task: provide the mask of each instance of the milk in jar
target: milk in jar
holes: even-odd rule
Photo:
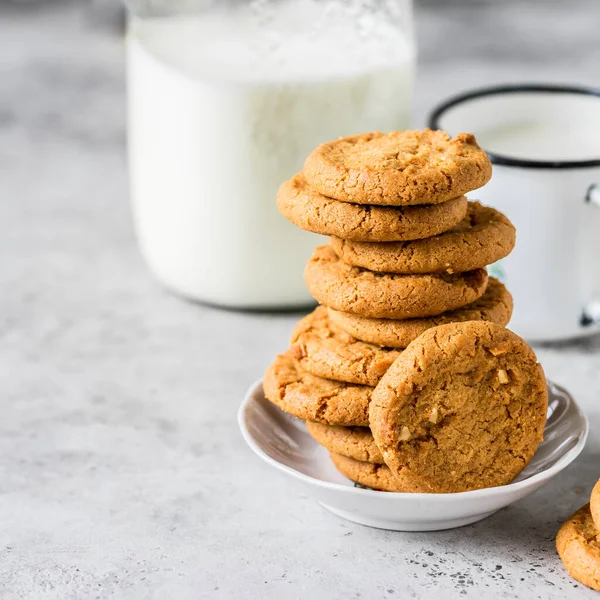
[[[323,2],[297,0],[275,3],[263,15],[262,2],[230,3],[227,10],[214,8],[209,11],[131,18],[128,40],[129,163],[134,222],[143,257],[160,283],[186,297],[227,307],[255,309],[286,309],[312,302],[303,280],[303,269],[315,246],[327,240],[297,228],[278,213],[275,201],[278,185],[301,169],[304,159],[315,146],[337,137],[375,130],[386,131],[408,127],[414,56],[410,31],[377,11],[362,12],[363,2]]]

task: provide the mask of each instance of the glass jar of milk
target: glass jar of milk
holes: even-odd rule
[[[304,159],[313,148],[328,140],[367,131],[403,129],[408,126],[415,54],[410,0],[131,0],[128,41],[129,153],[132,203],[136,229],[143,256],[154,274],[166,287],[186,297],[227,307],[255,309],[280,309],[298,307],[312,301],[303,281],[303,267],[321,238],[295,227],[276,211],[275,195],[280,184],[302,168]]]

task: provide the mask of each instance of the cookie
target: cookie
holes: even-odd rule
[[[344,240],[338,237],[331,237],[331,244],[338,257],[348,264],[379,272],[411,274],[420,273],[455,273],[474,270],[496,262],[509,254],[515,246],[515,228],[502,213],[476,202],[469,202],[467,214],[460,224],[447,232],[425,239],[400,242],[375,243]]]
[[[334,465],[340,473],[352,481],[375,490],[394,492],[418,492],[422,491],[411,479],[410,477],[404,474],[397,478],[388,467],[384,465],[359,461],[336,453],[330,452],[330,457]]]
[[[569,575],[573,578],[589,588],[600,591],[600,532],[594,523],[590,510],[590,505],[586,504],[569,518],[561,527],[556,538],[556,547],[559,555]]]
[[[301,172],[282,184],[277,195],[277,204],[280,212],[290,221],[301,228],[316,233],[351,240],[367,242],[385,242],[421,239],[436,235],[452,228],[460,223],[466,214],[468,204],[465,195],[439,204],[402,207],[387,207],[364,205],[343,202],[326,197],[309,187]]]
[[[375,441],[388,465],[396,476],[408,471],[413,479],[431,492],[459,492],[502,485],[511,482],[529,462],[542,439],[548,402],[548,391],[543,371],[530,347],[514,333],[498,325],[481,320],[437,326],[425,331],[406,348],[383,377],[373,392],[369,412],[369,422]]]
[[[327,308],[320,306],[300,321],[292,331],[291,346],[296,349],[300,365],[302,369],[320,377],[344,382],[375,386],[401,352],[397,350],[389,350],[357,340],[330,322]]]
[[[372,392],[370,387],[333,381],[315,376],[302,370],[295,350],[290,350],[284,354],[279,355],[266,371],[263,383],[265,397],[284,411],[301,419],[315,421],[333,425],[352,426],[368,426],[368,407]]]
[[[304,165],[304,175],[311,188],[326,196],[342,201],[364,204],[397,206],[441,203],[457,197],[484,185],[491,177],[491,164],[485,152],[478,147],[474,135],[463,133],[451,139],[445,132],[426,129],[422,131],[398,131],[385,134],[377,132],[342,138],[321,145],[308,156]]]
[[[457,274],[428,274],[406,275],[377,273],[348,265],[339,259],[330,246],[319,246],[305,267],[305,280],[311,294],[322,304],[339,311],[348,312],[366,317],[400,319],[419,317],[434,316],[470,303],[483,295],[487,284],[487,272],[483,269]]]
[[[590,508],[591,514],[597,528],[600,530],[600,478],[592,490],[590,498]]]
[[[352,314],[329,309],[329,316],[332,323],[356,338],[365,342],[391,348],[403,349],[412,341],[429,328],[442,324],[467,321],[487,321],[505,326],[509,321],[512,313],[513,305],[512,296],[501,282],[490,276],[485,293],[480,298],[465,306],[442,314],[435,317],[400,320],[367,318]]]
[[[368,427],[349,427],[331,426],[320,423],[306,421],[307,429],[311,436],[320,444],[325,447],[328,451],[360,461],[378,464],[383,464],[383,458]]]

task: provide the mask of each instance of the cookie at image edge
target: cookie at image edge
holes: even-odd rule
[[[597,528],[600,530],[600,478],[595,485],[591,493],[590,500],[590,508],[591,514]]]
[[[490,161],[485,153],[478,145],[473,134],[462,133],[451,139],[445,132],[426,129],[390,132],[386,134],[378,132],[367,133],[339,139],[320,145],[306,158],[303,171],[305,178],[312,188],[324,195],[342,201],[364,204],[397,206],[441,203],[481,187],[490,179],[492,170]]]
[[[484,206],[478,202],[469,202],[467,214],[459,225],[445,232],[426,239],[398,242],[375,243],[351,241],[332,236],[331,245],[339,258],[348,264],[379,272],[412,274],[417,273],[452,273],[468,271],[487,266],[507,256],[514,248],[516,237],[514,226],[503,214],[493,208]]]
[[[278,355],[265,373],[263,387],[265,397],[284,411],[303,420],[311,420],[333,425],[356,426],[368,426],[368,406],[371,398],[372,388],[365,386],[337,382],[315,376],[302,370],[295,350],[289,350],[284,354]]]
[[[569,575],[584,585],[600,592],[600,532],[594,524],[590,510],[590,505],[586,504],[569,518],[561,527],[556,538],[556,545],[557,551]]]
[[[302,369],[320,377],[344,382],[361,384],[374,387],[399,355],[399,350],[384,349],[379,346],[363,342],[349,335],[330,321],[326,306],[319,306],[311,313],[299,321],[293,331],[291,338],[291,347],[295,349]]]
[[[402,320],[369,318],[349,313],[328,309],[331,322],[355,338],[369,343],[391,348],[404,349],[412,341],[429,328],[446,323],[469,321],[489,321],[504,326],[508,324],[512,315],[513,303],[512,296],[501,282],[490,276],[485,293],[478,299],[467,305],[434,317],[406,319]]]
[[[302,173],[281,184],[277,196],[277,204],[280,212],[290,221],[301,228],[314,233],[358,241],[371,242],[385,242],[422,239],[444,232],[459,224],[467,213],[467,200],[465,196],[460,196],[439,204],[403,207],[386,207],[356,204],[335,200],[322,195],[309,187]]]
[[[373,392],[369,412],[370,428],[386,463],[397,476],[406,471],[412,478],[431,492],[447,493],[499,486],[510,483],[529,462],[542,439],[548,402],[548,389],[543,371],[530,347],[514,333],[494,323],[470,321],[438,326],[425,331],[407,347],[386,373]]]
[[[365,427],[352,427],[332,426],[314,422],[306,421],[307,429],[311,436],[321,445],[331,452],[354,459],[359,461],[377,464],[383,464],[383,458],[378,448],[375,443],[369,428]]]
[[[305,281],[310,292],[318,302],[336,310],[356,314],[367,317],[396,319],[435,316],[473,302],[484,294],[487,284],[488,276],[485,268],[458,274],[428,274],[406,275],[377,273],[348,265],[339,259],[330,246],[321,246],[316,248],[305,269]]]

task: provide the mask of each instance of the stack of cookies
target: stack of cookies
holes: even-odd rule
[[[589,503],[582,507],[563,524],[558,533],[556,540],[557,550],[569,574],[582,584],[600,592],[600,479],[592,490]]]
[[[329,450],[336,468],[355,482],[376,489],[395,491],[457,491],[507,483],[527,464],[542,436],[547,395],[544,376],[529,347],[504,328],[512,313],[512,298],[501,282],[487,276],[486,266],[506,256],[515,244],[515,229],[499,211],[465,199],[464,194],[485,184],[491,176],[491,164],[470,133],[450,139],[444,132],[427,130],[364,134],[323,144],[308,156],[303,171],[282,185],[276,198],[280,212],[294,223],[309,231],[330,236],[330,244],[317,247],[305,270],[306,284],[320,306],[295,326],[290,349],[271,364],[264,378],[265,396],[285,411],[306,421],[310,434]],[[442,463],[428,462],[431,443],[447,444],[457,463],[455,480],[436,481],[450,457],[443,455]],[[417,386],[421,391],[433,380],[437,388],[428,402],[424,393],[399,427],[397,420],[398,385],[405,403]],[[471,454],[471,461],[496,461],[502,452],[507,455],[478,478],[466,478],[463,457]],[[456,441],[462,428],[453,422],[464,411],[463,421],[482,433],[475,443],[469,430],[464,431],[465,443]],[[415,456],[399,454],[399,446],[410,446]],[[480,409],[491,394],[496,405]],[[497,446],[491,450],[483,443],[493,439]],[[488,424],[491,416],[497,417],[498,424]],[[515,398],[526,390],[529,398]],[[442,431],[440,423],[453,427]]]

